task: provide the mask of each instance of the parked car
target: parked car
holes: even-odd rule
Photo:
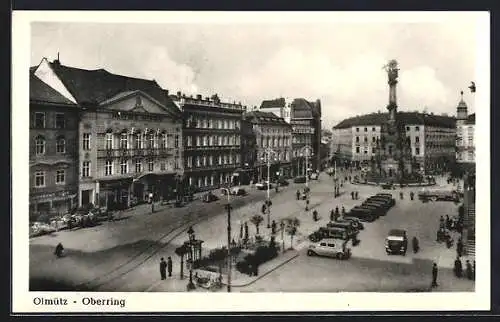
[[[391,207],[395,205],[397,199],[393,198],[392,194],[382,193],[380,193],[376,195],[369,198],[371,198],[384,199],[388,201],[391,206]]]
[[[385,211],[386,212],[391,208],[389,201],[382,199],[373,198],[369,198],[365,200],[362,205],[372,205],[383,208]],[[385,214],[385,213],[383,214],[384,216]]]
[[[341,222],[346,221],[351,221],[359,230],[363,230],[364,228],[364,224],[359,220],[360,219],[355,217],[349,216],[345,216],[341,217],[343,218],[336,220]]]
[[[319,175],[318,174],[317,172],[312,172],[309,177],[310,180],[318,180]]]
[[[299,176],[294,178],[294,183],[306,183],[306,177],[304,176]]]
[[[458,202],[459,200],[459,194],[457,191],[451,190],[425,190],[424,188],[424,190],[418,193],[418,197],[422,202],[433,201],[451,201]]]
[[[400,229],[393,229],[389,231],[387,238],[386,236],[385,244],[386,254],[399,254],[406,255],[407,248],[408,244],[408,240],[406,230]]]
[[[214,194],[210,192],[209,192],[205,194],[204,193],[202,200],[204,202],[208,203],[219,200],[219,198]]]
[[[372,222],[374,221],[379,217],[373,213],[370,209],[364,208],[358,206],[353,208],[347,213],[347,216],[355,217],[361,220],[361,221]]]
[[[349,240],[349,236],[346,231],[347,230],[335,227],[328,228],[326,227],[320,227],[318,230],[309,235],[309,240],[313,242],[318,242],[326,238],[332,238],[345,240]]]
[[[333,257],[339,259],[349,259],[351,256],[351,249],[347,245],[347,241],[340,239],[332,239],[324,239],[317,243],[310,245],[307,252],[307,256],[324,256]]]
[[[370,209],[374,209],[374,212],[379,216],[385,216],[387,213],[389,207],[386,203],[385,205],[383,201],[379,201],[367,200],[362,203],[361,207],[364,207]]]
[[[277,180],[277,184],[280,186],[287,186],[289,185],[289,181],[282,177],[281,177]]]
[[[272,183],[270,183],[267,181],[261,181],[263,182],[259,182],[255,185],[258,190],[263,190],[272,189],[273,187]]]
[[[391,190],[395,188],[393,184],[391,183],[385,183],[381,185],[382,189],[387,190]]]
[[[237,196],[244,196],[248,194],[246,190],[244,188],[238,187],[234,187],[232,188],[231,189],[231,194]]]
[[[333,227],[345,229],[349,236],[349,237],[353,237],[358,234],[360,229],[354,224],[350,221],[333,221],[335,222],[331,222],[327,223],[326,227],[329,228]]]

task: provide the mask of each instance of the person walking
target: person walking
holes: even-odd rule
[[[345,208],[343,205],[341,211],[342,216],[344,216],[346,213]]]
[[[433,263],[432,274],[432,282],[431,287],[436,287],[438,286],[437,282],[438,272],[438,268],[436,263]]]
[[[296,192],[296,200],[300,200],[300,192],[298,189]]]
[[[166,272],[167,264],[164,259],[163,256],[160,261],[160,270],[161,280],[165,280],[166,278]]]
[[[272,235],[275,235],[276,233],[277,224],[276,224],[275,220],[273,220],[271,225]]]
[[[246,244],[246,241],[248,241],[249,235],[249,231],[248,224],[246,221],[244,224],[244,240]]]
[[[413,252],[416,253],[419,251],[419,241],[415,235],[412,240],[412,244]]]
[[[461,236],[458,240],[457,245],[457,256],[460,257],[462,256],[463,252],[464,245],[463,244]]]
[[[410,193],[410,198],[413,202],[414,198],[414,193],[412,190]]]
[[[444,229],[445,227],[445,221],[443,216],[440,216],[439,225],[439,227]]]
[[[473,269],[471,264],[469,260],[466,260],[466,277],[470,280],[474,279],[473,278]]]
[[[354,200],[355,194],[353,190],[351,193],[352,200]]]
[[[463,270],[462,263],[459,257],[457,255],[457,257],[454,264],[454,272],[456,277],[461,278],[462,276]]]
[[[359,198],[359,193],[357,190],[355,193],[355,199],[358,200]]]
[[[446,214],[445,222],[446,224],[446,228],[449,230],[451,230],[451,220],[448,214]]]
[[[335,217],[334,216],[334,211],[335,210],[331,209],[330,214],[330,222],[333,222]]]
[[[402,191],[400,193],[400,199],[403,200],[404,199],[404,195]]]
[[[169,256],[167,260],[168,278],[169,277],[173,276],[172,275],[172,269],[173,265],[171,257]]]
[[[306,203],[305,211],[308,211],[309,209],[309,198],[308,200],[307,198]]]
[[[317,210],[314,210],[313,213],[313,219],[314,221],[318,221],[318,214]]]
[[[151,204],[151,213],[154,213],[155,211],[154,206],[154,202],[152,199]]]

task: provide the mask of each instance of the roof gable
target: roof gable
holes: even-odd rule
[[[46,103],[53,104],[58,104],[72,106],[76,106],[76,105],[57,91],[50,86],[45,83],[32,73],[30,73],[30,86],[29,84],[30,100],[32,102]]]
[[[286,103],[285,98],[279,98],[271,100],[266,100],[262,101],[260,108],[263,109],[270,108],[274,108],[285,107],[286,105]]]

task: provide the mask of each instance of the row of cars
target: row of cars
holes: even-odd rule
[[[372,222],[378,218],[387,214],[388,210],[395,205],[395,199],[389,194],[380,193],[367,199],[360,205],[353,208],[339,219],[328,223],[325,227],[321,227],[316,231],[309,235],[309,240],[314,243],[309,246],[307,253],[310,256],[331,256],[340,259],[348,259],[351,255],[351,249],[347,246],[350,240],[355,247],[360,243],[358,236],[360,230],[364,229],[364,222]]]

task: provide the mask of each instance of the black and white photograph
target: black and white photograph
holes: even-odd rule
[[[13,77],[13,300],[21,312],[67,312],[251,310],[281,311],[314,310],[463,309],[489,308],[490,137],[489,130],[489,14],[478,12],[347,12],[156,12],[101,13],[83,12],[14,12]]]

